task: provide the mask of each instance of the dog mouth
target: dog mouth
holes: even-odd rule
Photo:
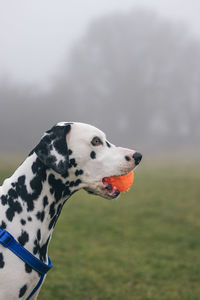
[[[102,178],[101,183],[102,187],[103,185],[103,190],[104,196],[102,196],[108,199],[112,199],[116,198],[120,196],[121,192],[128,190],[131,186],[131,184],[127,189],[123,189],[122,190],[118,183],[117,185],[115,181],[111,180],[105,180],[113,177],[123,177],[124,175],[128,175],[132,170],[128,170],[130,171],[121,172],[121,174],[111,176]],[[132,182],[133,184],[133,180],[132,178]],[[115,187],[118,186],[118,187],[119,188]],[[116,186],[115,185],[116,184]]]
[[[105,182],[105,178],[103,178],[102,181],[103,186],[105,195],[106,196],[110,199],[113,199],[119,197],[120,193],[120,191],[114,186],[106,181]]]
[[[120,172],[120,174],[114,175],[108,177],[104,177],[97,181],[90,184],[90,186],[83,188],[90,194],[92,194],[100,196],[109,200],[114,199],[119,197],[122,191],[118,190],[118,189],[113,182],[114,181],[106,180],[110,177],[120,177],[128,174],[131,170],[127,170],[129,171]],[[124,189],[123,191],[125,191]]]
[[[101,181],[96,182],[95,187],[89,187],[83,188],[90,194],[92,194],[100,196],[109,200],[114,199],[120,196],[120,191],[115,187],[111,184],[105,181],[106,176],[100,180]]]

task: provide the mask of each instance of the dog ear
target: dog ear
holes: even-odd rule
[[[53,126],[50,130],[46,131],[44,135],[39,143],[35,148],[33,151],[36,153],[39,158],[47,167],[51,168],[58,173],[62,175],[66,173],[69,165],[69,158],[67,142],[66,135],[70,133],[71,128],[71,124],[69,123],[65,123],[61,126],[57,125]]]

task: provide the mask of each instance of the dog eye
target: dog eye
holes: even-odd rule
[[[99,137],[94,137],[91,142],[92,145],[95,146],[103,145],[103,143]]]

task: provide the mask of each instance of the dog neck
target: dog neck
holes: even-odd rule
[[[10,178],[6,179],[0,189],[0,196],[2,207],[0,218],[0,227],[9,231],[15,238],[21,244],[34,255],[43,261],[47,263],[48,245],[50,240],[56,223],[65,202],[71,195],[82,187],[81,180],[71,161],[68,172],[62,176],[45,166],[36,155],[35,153],[32,153],[23,163]]]

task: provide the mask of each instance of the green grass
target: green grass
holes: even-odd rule
[[[134,185],[130,192],[123,194],[119,199],[111,201],[88,195],[84,192],[77,193],[66,203],[56,227],[50,246],[49,253],[55,267],[50,271],[39,295],[39,300],[52,300],[67,299],[80,300],[84,299],[91,300],[196,300],[200,298],[200,186],[200,176],[199,167],[191,164],[186,170],[184,165],[174,165],[172,161],[168,163],[153,165],[145,163],[136,172]],[[1,179],[9,174],[10,171],[5,169],[0,172]]]

